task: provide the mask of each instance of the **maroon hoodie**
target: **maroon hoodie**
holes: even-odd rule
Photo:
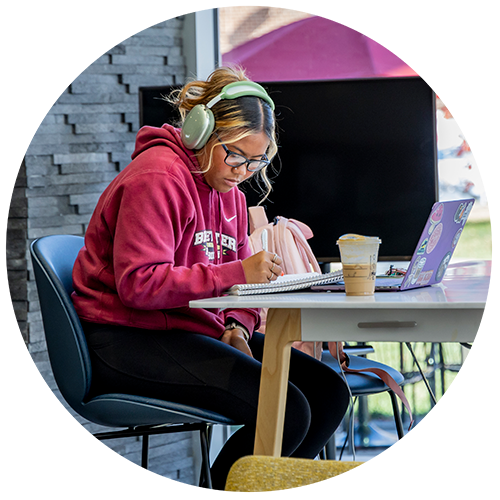
[[[190,309],[187,304],[191,300],[218,296],[234,284],[246,282],[241,261],[251,255],[247,234],[247,210],[244,196],[236,187],[224,194],[212,189],[205,181],[194,153],[183,146],[178,129],[165,124],[162,128],[144,127],[138,132],[132,162],[112,181],[99,200],[85,235],[85,245],[79,253],[73,271],[74,292],[72,298],[79,317],[90,322],[117,324],[156,330],[180,329],[219,338],[230,318],[244,325],[251,334],[259,326],[260,318],[257,309],[218,310]]]

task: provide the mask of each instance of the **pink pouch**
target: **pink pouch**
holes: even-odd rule
[[[294,274],[310,272],[322,272],[307,240],[313,237],[313,233],[307,225],[299,221],[282,217],[276,217],[274,221],[270,224],[263,207],[257,206],[248,208],[250,230],[249,241],[254,254],[262,250],[262,232],[267,230],[268,251],[278,254],[283,259],[282,267],[285,274]],[[348,357],[344,351],[342,342],[328,342],[328,349],[334,358],[340,360],[341,367],[347,373],[371,372],[376,374],[401,400],[407,409],[412,423],[413,419],[410,406],[402,389],[386,371],[376,368],[370,368],[359,370],[353,370],[348,367]],[[304,342],[300,341],[292,343],[293,347],[320,360],[322,355],[322,342]],[[258,331],[265,334],[267,309],[261,309],[261,325]]]

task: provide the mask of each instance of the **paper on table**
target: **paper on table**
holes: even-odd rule
[[[291,274],[278,277],[276,280],[268,283],[246,284],[239,284],[233,286],[224,293],[231,295],[239,295],[260,294],[281,292],[294,291],[308,288],[314,285],[334,283],[343,279],[342,271],[341,270],[323,274],[315,272],[299,274]]]

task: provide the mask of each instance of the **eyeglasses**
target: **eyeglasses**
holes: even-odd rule
[[[232,168],[238,168],[246,163],[246,167],[249,172],[256,172],[261,170],[270,164],[270,161],[265,153],[260,159],[248,159],[243,155],[229,150],[225,144],[221,140],[217,133],[215,133],[216,136],[223,148],[226,153],[225,163]]]

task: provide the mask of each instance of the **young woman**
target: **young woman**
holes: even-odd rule
[[[248,244],[246,203],[238,185],[253,175],[260,175],[264,183],[269,186],[265,172],[276,151],[274,104],[263,88],[249,81],[241,70],[219,68],[206,81],[190,82],[173,98],[183,121],[181,130],[165,124],[161,128],[143,127],[138,133],[132,161],[112,182],[100,198],[86,233],[85,244],[76,261],[73,274],[75,290],[72,298],[88,340],[93,370],[92,394],[115,392],[137,394],[201,407],[221,413],[244,425],[226,443],[212,467],[212,480],[215,488],[223,489],[230,466],[241,456],[251,454],[253,447],[263,345],[263,335],[254,332],[260,324],[259,311],[254,309],[201,310],[188,308],[189,300],[218,296],[234,284],[272,281],[281,273],[281,257],[265,251],[252,255]],[[314,458],[338,426],[348,406],[348,392],[342,379],[327,367],[301,352],[292,351],[282,455]]]

